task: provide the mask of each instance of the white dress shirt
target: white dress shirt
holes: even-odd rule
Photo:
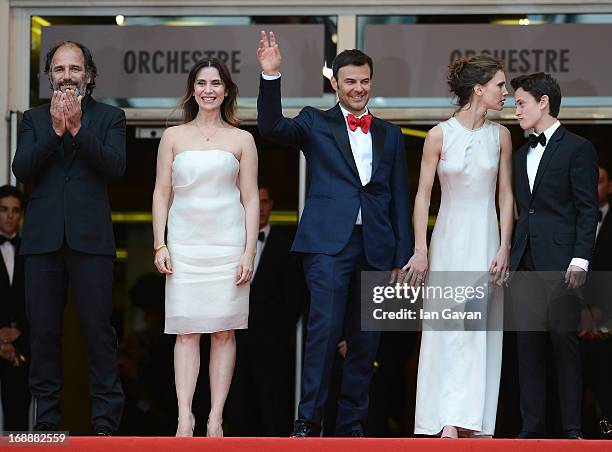
[[[538,169],[540,162],[546,147],[539,143],[533,148],[528,149],[526,164],[527,164],[527,172],[530,188],[530,192],[532,192]],[[546,145],[548,145],[553,134],[561,125],[559,121],[554,121],[556,122],[543,132],[546,138]],[[576,257],[571,260],[570,265],[577,266],[586,271],[588,270],[588,260]]]
[[[257,240],[256,249],[256,253],[254,261],[254,269],[252,279],[254,278],[264,249],[271,230],[271,224],[266,225],[258,231],[264,233],[264,241]]]
[[[529,148],[527,155],[527,171],[529,182],[530,192],[532,192],[539,165],[545,149],[546,148],[539,143],[533,148]],[[549,143],[552,136],[561,124],[558,120],[555,123],[543,132],[546,138],[546,144]]]
[[[352,152],[362,186],[365,186],[371,180],[372,166],[372,142],[370,130],[366,134],[358,127],[355,131],[351,131],[347,119],[349,112],[340,106],[346,125]],[[355,224],[362,225],[361,208],[360,207]],[[356,118],[360,118],[369,113],[367,107],[365,112]]]
[[[12,285],[14,271],[15,255],[15,248],[13,244],[7,241],[0,246],[0,250],[8,275],[9,279],[9,283]],[[11,236],[6,238],[12,238],[16,236],[16,233]]]
[[[348,124],[347,115],[350,113],[341,106],[340,106],[346,125],[352,152],[362,186],[365,186],[371,180],[372,164],[372,142],[370,130],[366,134],[358,127],[355,131],[351,131]],[[280,73],[274,76],[267,75],[262,72],[262,77],[266,80],[275,80],[281,77]],[[361,208],[359,208],[355,224],[362,225]],[[360,118],[369,113],[367,107],[365,112],[356,118]]]
[[[609,211],[609,207],[610,207],[609,203],[606,203],[605,205],[599,208],[600,213],[601,211],[602,218],[601,216],[601,221],[598,222],[596,233],[596,238],[598,235],[601,227]]]

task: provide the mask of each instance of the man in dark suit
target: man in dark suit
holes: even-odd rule
[[[563,429],[567,438],[581,438],[581,383],[580,356],[577,332],[581,307],[573,290],[584,284],[594,244],[598,213],[597,206],[597,157],[593,145],[587,140],[568,131],[557,121],[561,100],[561,92],[557,81],[548,74],[539,73],[512,79],[511,84],[515,90],[516,116],[522,129],[535,129],[535,135],[514,154],[515,196],[519,217],[516,223],[510,260],[510,269],[519,271],[512,278],[512,298],[516,318],[522,431],[519,438],[541,437],[546,435],[545,411],[547,343],[550,338],[557,374]]]
[[[0,382],[5,431],[24,431],[28,429],[29,394],[27,373],[29,357],[28,327],[26,322],[23,265],[23,257],[18,254],[20,240],[17,234],[23,210],[23,194],[18,188],[6,185],[0,188],[0,344]]]
[[[590,273],[584,291],[585,297],[581,320],[581,330],[578,335],[581,340],[581,353],[584,373],[585,387],[592,389],[600,411],[599,425],[600,429],[600,436],[605,439],[612,439],[612,388],[609,384],[612,380],[612,341],[609,330],[612,325],[612,280],[610,276],[612,271],[612,216],[610,212],[609,196],[612,191],[612,182],[607,162],[600,160],[599,171],[598,196],[599,200],[599,215],[595,246],[589,268]]]
[[[283,118],[281,106],[280,69],[281,56],[273,34],[268,38],[263,31],[257,54],[262,70],[258,103],[258,124],[261,135],[303,150],[309,167],[310,186],[292,250],[303,254],[304,273],[311,296],[305,350],[302,395],[294,428],[293,437],[319,436],[322,414],[327,396],[333,360],[341,337],[345,332],[348,351],[345,362],[338,404],[336,431],[340,436],[363,436],[368,412],[368,394],[380,333],[373,331],[360,331],[360,272],[366,270],[393,271],[394,278],[412,255],[413,240],[404,143],[400,128],[374,117],[368,112],[367,105],[370,96],[373,67],[371,58],[358,50],[344,50],[333,61],[331,83],[339,98],[339,104],[325,112],[306,106],[295,119]]]
[[[111,325],[113,268],[115,248],[110,208],[107,195],[107,181],[121,176],[125,169],[125,116],[122,110],[95,101],[91,96],[97,72],[91,53],[84,45],[73,42],[63,42],[53,47],[46,56],[45,71],[49,76],[53,93],[51,103],[26,111],[12,168],[18,179],[31,184],[31,194],[26,212],[20,253],[25,256],[26,304],[31,330],[30,390],[36,402],[36,430],[56,430],[60,422],[61,356],[62,318],[69,284],[88,352],[90,389],[92,410],[91,419],[95,434],[107,435],[117,431],[123,405],[123,395],[117,367],[117,336]]]
[[[250,290],[248,330],[237,330],[237,358],[230,399],[228,403],[228,421],[233,420],[233,434],[240,436],[286,436],[290,433],[293,411],[293,388],[291,384],[293,377],[292,340],[295,335],[296,323],[302,308],[305,290],[300,260],[290,252],[294,229],[271,225],[269,221],[274,202],[267,186],[259,186],[260,209],[259,234],[255,259],[255,268]]]

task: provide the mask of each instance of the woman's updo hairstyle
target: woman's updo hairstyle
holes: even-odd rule
[[[456,103],[460,109],[468,104],[471,99],[476,85],[483,85],[489,82],[495,75],[498,71],[503,70],[503,65],[502,61],[489,55],[483,54],[465,58],[460,58],[452,62],[448,67],[447,80],[450,90],[456,97]]]

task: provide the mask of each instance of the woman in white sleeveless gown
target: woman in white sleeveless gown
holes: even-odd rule
[[[211,342],[209,370],[211,397],[211,408],[207,423],[207,436],[223,436],[222,425],[223,409],[233,374],[236,350],[234,330],[248,328],[249,285],[253,271],[259,220],[259,200],[257,184],[257,152],[253,138],[249,133],[237,128],[236,107],[237,89],[225,64],[215,58],[200,60],[189,73],[186,92],[182,100],[183,125],[168,128],[163,134],[158,151],[156,183],[153,200],[154,263],[159,272],[166,275],[165,334],[177,334],[174,355],[175,378],[179,413],[177,436],[192,436],[195,422],[191,407],[200,367],[200,337],[202,333],[211,333]],[[167,246],[163,236],[167,225]]]
[[[419,283],[426,278],[426,286],[446,286],[450,279],[468,286],[482,284],[482,280],[465,280],[478,272],[484,275],[490,272],[496,284],[501,285],[507,277],[513,217],[513,199],[511,187],[511,141],[509,131],[501,125],[485,120],[487,109],[502,110],[507,91],[501,62],[488,56],[476,56],[469,59],[459,59],[449,66],[448,80],[451,91],[457,98],[459,107],[454,116],[429,131],[424,146],[418,192],[414,206],[415,253],[405,268],[410,278]],[[433,328],[424,321],[418,370],[415,433],[446,437],[471,436],[492,436],[494,432],[501,368],[502,344],[502,289],[494,284],[488,286],[488,312],[485,311],[486,326],[467,331],[439,323]],[[441,187],[441,203],[431,240],[428,259],[426,235],[431,191],[437,169]],[[501,243],[495,203],[496,188],[499,181]],[[424,310],[431,303],[437,303],[428,299],[424,301]],[[464,272],[452,274],[440,272]]]

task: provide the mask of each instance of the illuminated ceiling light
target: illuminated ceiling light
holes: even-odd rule
[[[335,44],[339,43],[338,42],[338,35],[337,33],[333,33],[331,36],[331,41]]]
[[[125,21],[125,17],[122,15],[117,15],[115,18],[117,25],[121,26],[124,25]]]
[[[528,18],[524,18],[519,20],[519,25],[528,25],[530,24],[530,20]]]

